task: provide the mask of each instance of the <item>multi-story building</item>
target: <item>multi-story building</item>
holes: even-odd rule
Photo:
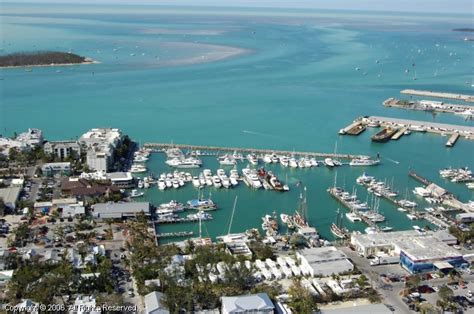
[[[35,147],[43,145],[43,132],[38,129],[28,129],[28,131],[20,134],[14,139],[0,136],[0,154],[8,155],[11,148],[15,149],[19,151],[23,151],[28,150]]]
[[[78,141],[54,141],[50,142],[46,142],[44,145],[44,152],[48,154],[53,154],[62,160],[67,158],[73,154],[77,157],[79,157],[81,153],[81,147]]]
[[[42,130],[34,128],[29,128],[27,131],[22,133],[17,136],[16,140],[22,142],[31,147],[42,146],[44,141],[43,134]]]
[[[122,140],[122,134],[119,129],[107,128],[94,128],[83,134],[79,140],[82,145],[86,147],[87,151],[87,165],[91,170],[107,172],[113,163],[114,161],[114,154],[115,150]]]

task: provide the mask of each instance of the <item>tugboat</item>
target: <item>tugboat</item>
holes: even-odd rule
[[[397,128],[387,127],[377,133],[371,137],[372,141],[376,142],[380,142],[383,143],[389,141],[391,138],[398,130]]]
[[[278,176],[274,175],[270,170],[268,173],[269,178],[269,182],[272,187],[277,191],[284,192],[282,191],[287,191],[282,183],[277,177]]]
[[[336,223],[332,223],[330,229],[331,231],[337,238],[344,239],[348,238],[349,233],[348,229],[342,227],[342,217],[339,212],[339,209],[337,210]]]

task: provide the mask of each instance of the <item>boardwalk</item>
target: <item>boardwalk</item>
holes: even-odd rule
[[[416,90],[410,89],[406,89],[399,92],[402,94],[417,96],[424,96],[437,98],[441,98],[459,100],[469,102],[474,102],[474,96],[470,95],[457,94],[451,93],[438,92],[430,91]]]
[[[272,154],[292,156],[311,157],[346,159],[351,159],[365,157],[362,155],[346,154],[324,153],[315,152],[299,151],[278,150],[272,149],[245,148],[237,147],[227,147],[209,146],[199,145],[181,144],[159,143],[145,143],[143,146],[150,149],[160,151],[171,148],[179,148],[179,149],[196,151],[198,150],[202,152],[211,151],[231,153],[235,151],[246,154],[248,153],[263,154]]]

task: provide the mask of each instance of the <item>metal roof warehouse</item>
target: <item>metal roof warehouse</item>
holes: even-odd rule
[[[138,214],[142,212],[146,215],[150,215],[150,202],[130,202],[128,203],[102,203],[96,204],[92,206],[92,215],[96,218],[102,219],[107,218],[128,218],[137,216]]]

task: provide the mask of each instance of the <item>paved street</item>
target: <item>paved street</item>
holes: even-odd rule
[[[377,291],[381,294],[384,299],[383,303],[393,306],[395,310],[395,313],[405,313],[409,312],[409,308],[401,299],[400,292],[404,287],[404,282],[396,282],[389,284],[384,283],[381,279],[380,274],[387,274],[410,275],[397,264],[393,265],[370,266],[368,259],[361,257],[354,251],[346,247],[342,247],[341,250],[350,258],[360,271],[366,275],[370,279]],[[468,290],[474,291],[474,284],[470,282],[474,281],[474,274],[464,274],[463,278],[468,284],[468,289],[454,289],[455,295],[465,295]],[[420,285],[439,286],[445,285],[449,282],[449,277],[447,277],[421,281]],[[430,294],[423,294],[423,298],[425,298],[434,305],[436,305],[437,293],[432,293]]]

